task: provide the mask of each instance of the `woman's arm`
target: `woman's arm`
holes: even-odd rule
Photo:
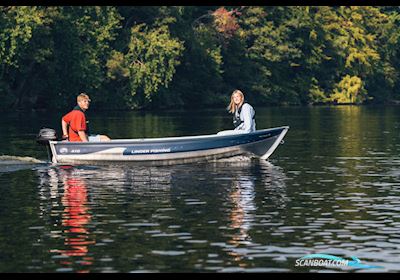
[[[252,125],[253,121],[253,117],[252,113],[251,106],[247,104],[244,104],[242,108],[241,114],[243,118],[243,121],[241,130],[244,130],[244,132],[251,132]]]

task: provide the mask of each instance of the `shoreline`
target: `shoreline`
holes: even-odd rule
[[[294,104],[272,105],[254,105],[255,107],[262,108],[295,108],[302,107],[306,108],[315,107],[338,107],[345,106],[368,107],[377,107],[388,106],[386,107],[400,106],[400,100],[393,100],[386,103],[352,103],[330,104],[314,104],[298,105]],[[172,108],[133,109],[99,109],[91,108],[90,111],[93,112],[136,112],[140,113],[153,112],[182,112],[191,111],[195,112],[200,111],[208,111],[221,110],[222,107],[214,106],[210,106],[206,108],[205,107],[199,108],[200,107],[192,108],[189,107],[185,108]],[[18,113],[24,113],[29,112],[36,113],[55,112],[66,111],[70,110],[69,108],[61,109],[42,109],[29,108],[25,109],[16,109],[0,110],[0,112],[5,113],[15,112]],[[225,110],[223,106],[222,110]]]

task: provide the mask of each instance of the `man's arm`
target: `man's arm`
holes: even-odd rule
[[[68,137],[68,130],[67,126],[68,126],[67,122],[65,122],[62,118],[61,126],[62,124],[63,139],[67,139]]]
[[[83,142],[88,142],[88,138],[85,132],[86,131],[78,131],[78,134],[82,141]]]

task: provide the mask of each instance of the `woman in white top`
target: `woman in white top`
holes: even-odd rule
[[[229,112],[233,114],[233,120],[234,130],[222,131],[218,133],[219,135],[224,134],[243,133],[247,133],[256,131],[255,115],[255,111],[253,107],[249,104],[244,102],[244,94],[240,90],[236,90],[232,92],[230,104],[227,108]]]

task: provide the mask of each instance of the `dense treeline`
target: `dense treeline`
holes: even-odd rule
[[[94,6],[48,7],[0,6],[0,109],[64,109],[71,106],[79,92],[85,91],[95,100],[96,108],[110,109],[169,108],[190,108],[204,106],[225,106],[233,89],[240,88],[245,92],[247,99],[256,105],[391,102],[399,100],[399,69],[400,9],[396,7],[373,7],[369,6],[343,7],[307,7],[270,7],[233,6],[225,7],[202,6],[98,7]]]

